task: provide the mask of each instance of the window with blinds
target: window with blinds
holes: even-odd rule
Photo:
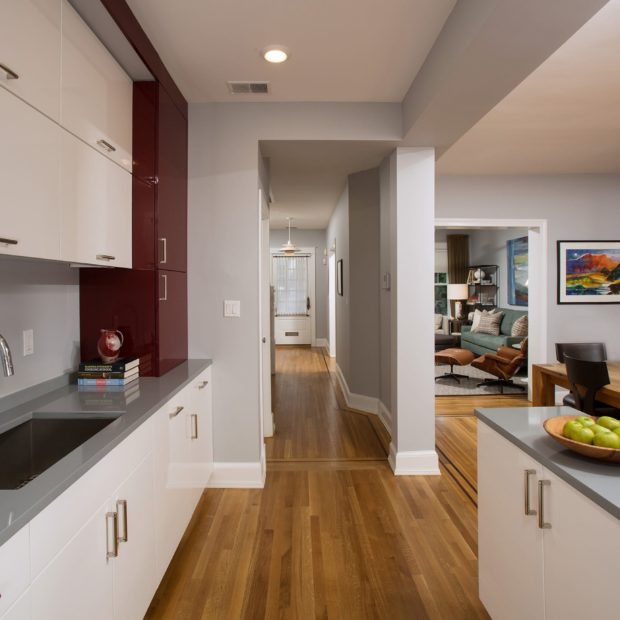
[[[275,290],[275,316],[308,316],[309,293],[308,280],[308,256],[277,256],[273,256],[273,283]]]

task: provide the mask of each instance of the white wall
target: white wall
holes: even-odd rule
[[[554,343],[560,341],[599,340],[606,341],[610,358],[620,358],[620,333],[617,328],[619,312],[618,306],[586,305],[557,305],[557,240],[618,240],[620,224],[620,175],[563,175],[555,176],[501,177],[451,176],[438,176],[436,191],[436,217],[441,218],[515,218],[548,219],[548,289],[547,293],[548,315],[548,334],[547,351],[548,361],[555,360]]]
[[[14,376],[6,377],[0,372],[0,397],[4,396],[75,370],[79,362],[79,271],[64,265],[48,262],[0,257],[0,332],[7,340],[11,349],[15,372]],[[34,329],[34,355],[23,357],[22,330]]]
[[[256,103],[189,105],[189,195],[188,218],[189,356],[213,358],[215,460],[219,462],[259,462],[263,440],[260,436],[258,403],[259,387],[258,357],[259,353],[258,312],[258,232],[257,201],[259,140],[399,140],[402,132],[400,104],[334,104]],[[241,318],[224,319],[222,309],[223,299],[241,300]]]
[[[327,258],[323,255],[326,248],[326,230],[296,229],[291,232],[292,242],[298,247],[308,248],[312,246],[315,250],[315,315],[316,325],[315,338],[328,339],[328,265],[322,261]],[[288,231],[271,229],[270,234],[270,249],[280,249],[288,238]]]
[[[349,191],[348,183],[339,199],[328,225],[326,236],[326,241],[328,249],[336,247],[336,271],[338,267],[338,260],[343,259],[343,295],[336,294],[336,362],[348,383],[350,375],[350,283],[349,220]]]
[[[380,286],[379,303],[380,326],[379,330],[380,342],[380,376],[379,399],[388,414],[391,410],[392,397],[391,374],[391,332],[392,326],[391,315],[392,311],[391,304],[391,291]],[[382,161],[379,170],[379,206],[380,212],[379,217],[380,221],[379,228],[379,276],[381,280],[385,274],[391,274],[390,211],[391,196],[390,177],[390,156]]]

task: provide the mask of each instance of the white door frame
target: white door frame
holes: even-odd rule
[[[258,262],[259,304],[258,322],[259,346],[259,393],[261,438],[273,436],[274,428],[271,395],[271,332],[270,309],[270,266],[271,258],[269,250],[269,208],[266,195],[259,188],[258,199]],[[264,462],[264,443],[261,439],[261,462]]]
[[[336,346],[336,272],[337,264],[335,251],[330,251],[328,258],[328,312],[329,330],[328,335],[329,353],[330,357],[335,358],[337,349]]]
[[[315,289],[316,285],[315,278],[315,262],[316,248],[312,247],[299,247],[296,254],[305,255],[309,255],[308,268],[308,274],[309,294],[311,305],[310,323],[311,329],[311,346],[317,346],[316,335],[316,298]],[[278,249],[272,248],[270,252],[270,281],[273,286],[273,257],[285,255]],[[278,320],[276,316],[276,322]]]
[[[528,294],[528,377],[532,378],[532,364],[547,363],[547,358],[548,264],[547,220],[541,219],[495,218],[435,218],[435,228],[444,228],[448,227],[461,229],[474,228],[478,229],[493,228],[528,228],[529,273]],[[532,380],[528,384],[528,399],[532,401]],[[532,269],[532,264],[537,267]]]

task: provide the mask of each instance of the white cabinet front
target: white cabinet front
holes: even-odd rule
[[[62,144],[62,159],[61,192],[63,213],[62,220],[62,260],[80,263],[130,268],[132,257],[132,230],[131,175],[70,134],[63,131]]]
[[[106,513],[110,511],[110,506],[106,501],[91,517],[82,528],[32,583],[31,587],[33,619],[44,618],[70,620],[110,620],[114,615],[113,594],[113,566],[106,556],[109,547],[113,546],[111,527],[106,528]],[[70,505],[65,508],[70,511]]]
[[[0,85],[14,93],[45,114],[58,121],[60,112],[61,18],[61,0],[4,0],[1,4],[0,31]]]
[[[17,600],[28,587],[30,575],[29,556],[29,527],[25,526],[0,548],[0,617],[4,614]]]
[[[545,470],[545,479],[549,481],[543,492],[544,519],[551,527],[544,530],[544,573],[546,612],[546,620],[580,620],[586,618],[605,618],[618,617],[618,559],[620,555],[620,525],[617,519],[592,502],[551,472]]]
[[[38,111],[27,105],[5,89],[0,89],[0,133],[2,137],[2,147],[0,151],[0,185],[2,189],[2,198],[0,202],[0,253],[5,254],[58,260],[60,256],[60,227],[61,211],[59,201],[60,164],[59,157],[62,130]]]
[[[72,7],[64,0],[63,5],[62,34],[62,97],[61,116],[63,125],[96,149],[128,170],[132,171],[132,114],[133,84],[131,80],[95,35]]]
[[[544,620],[543,558],[543,532],[538,528],[536,491],[538,482],[542,477],[543,467],[482,423],[478,423],[478,458],[479,588],[480,598],[492,618],[515,620]]]

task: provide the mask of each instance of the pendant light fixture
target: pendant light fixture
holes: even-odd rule
[[[287,243],[283,244],[281,251],[286,254],[294,254],[297,250],[296,246],[291,242],[291,226],[292,218],[287,216],[288,226],[288,239]]]

